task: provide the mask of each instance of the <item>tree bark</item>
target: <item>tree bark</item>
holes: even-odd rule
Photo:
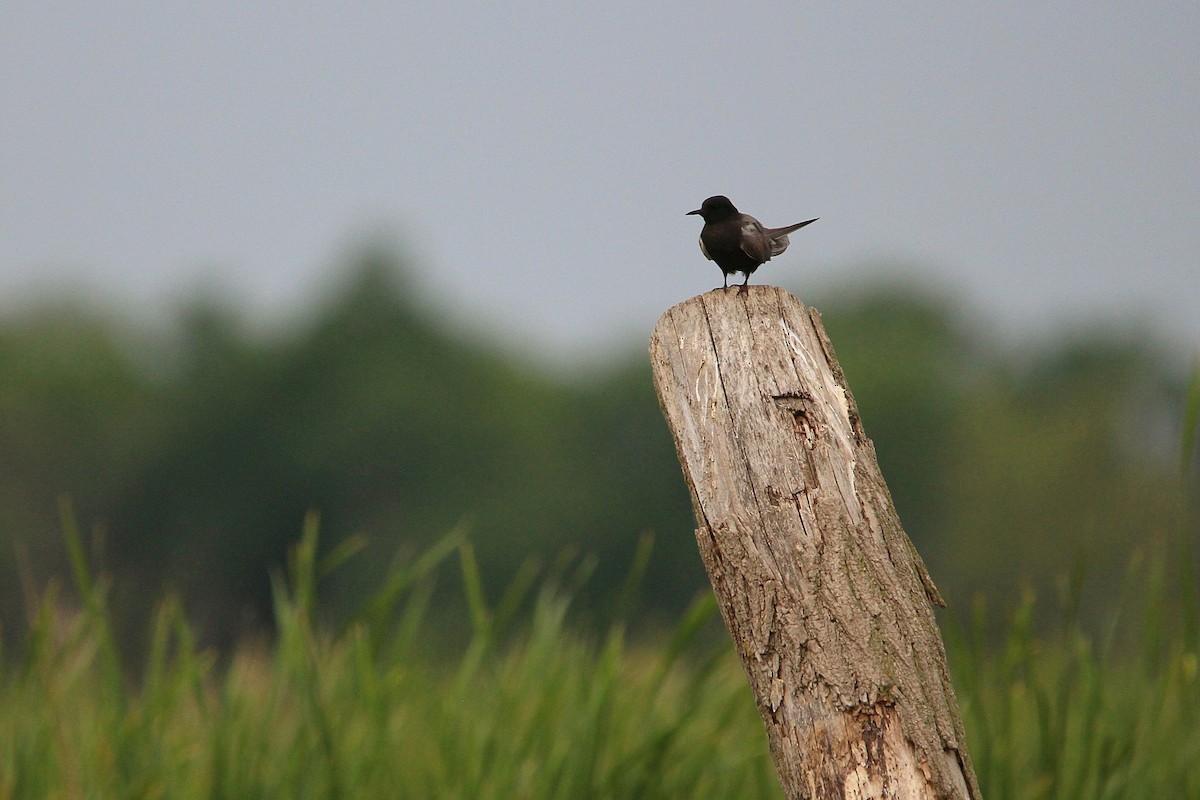
[[[780,779],[788,798],[980,798],[932,606],[943,603],[921,559],[902,528],[842,372],[817,314],[781,288],[751,285],[748,293],[718,289],[677,305],[662,316],[651,337],[650,353],[659,399],[673,434],[697,518],[696,538],[726,624],[742,660],[764,722]]]

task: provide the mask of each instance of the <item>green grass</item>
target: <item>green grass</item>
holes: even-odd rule
[[[654,645],[631,646],[618,622],[597,638],[572,633],[567,626],[568,599],[586,577],[587,562],[536,583],[532,569],[523,572],[494,607],[485,606],[471,548],[453,534],[412,564],[397,564],[372,602],[340,632],[324,631],[316,622],[316,580],[352,550],[351,545],[318,562],[314,523],[294,551],[288,575],[275,581],[277,636],[271,645],[246,646],[220,667],[195,645],[179,604],[168,600],[158,610],[141,679],[131,680],[110,635],[103,587],[83,567],[83,547],[69,525],[67,534],[82,606],[70,614],[53,585],[40,603],[24,653],[0,656],[0,798],[362,798],[429,797],[496,798],[779,797],[758,718],[739,666],[722,648],[701,646],[696,635],[714,616],[712,599],[699,599],[675,630]],[[437,563],[454,554],[459,558],[471,612],[471,640],[453,656],[422,657],[425,612]],[[644,567],[649,548],[642,548],[634,572]]]
[[[956,625],[944,625],[957,695],[968,736],[968,743],[986,798],[1125,798],[1200,797],[1200,695],[1196,637],[1180,626],[1177,602],[1164,602],[1167,577],[1148,567],[1133,567],[1130,574],[1149,578],[1151,582],[1114,599],[1126,616],[1115,615],[1100,633],[1089,635],[1072,615],[1069,602],[1066,617],[1053,630],[1034,635],[1034,597],[1027,593],[1011,618],[1001,646],[986,642],[980,632],[986,629],[980,604],[972,633]]]
[[[318,625],[316,582],[355,550],[353,541],[318,560],[315,521],[310,522],[284,576],[274,582],[278,636],[269,644],[243,646],[224,665],[196,646],[180,605],[168,599],[158,607],[144,663],[123,664],[105,604],[105,585],[86,568],[83,546],[68,517],[67,540],[78,604],[67,604],[53,583],[37,604],[21,651],[0,651],[0,798],[780,798],[759,717],[732,647],[699,634],[714,619],[714,603],[705,595],[658,641],[630,643],[621,620],[650,553],[647,545],[636,558],[619,618],[598,635],[584,635],[568,624],[569,599],[587,580],[587,562],[557,568],[539,579],[531,568],[521,573],[493,607],[486,604],[471,548],[455,533],[412,562],[397,562],[371,602],[339,631]],[[1015,611],[1000,647],[984,635],[989,622],[981,604],[962,625],[944,617],[957,692],[984,795],[989,798],[1123,798],[1200,797],[1200,700],[1196,633],[1167,588],[1172,580],[1160,561],[1146,560],[1113,602],[1126,611],[1097,634],[1086,633],[1067,601],[1061,622],[1049,632],[1033,633],[1034,599],[1027,596]],[[427,612],[438,564],[457,560],[472,620],[470,639],[463,647],[430,656]]]

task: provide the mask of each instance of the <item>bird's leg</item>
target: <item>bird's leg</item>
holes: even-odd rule
[[[739,287],[738,294],[743,294],[748,293],[748,282],[750,275],[749,273],[746,273],[745,279],[742,285]]]

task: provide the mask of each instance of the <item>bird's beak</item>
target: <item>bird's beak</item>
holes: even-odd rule
[[[697,209],[697,210],[690,211],[685,214],[686,215],[697,215],[701,213],[701,209]]]

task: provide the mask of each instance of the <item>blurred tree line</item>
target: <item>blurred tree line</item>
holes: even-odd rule
[[[403,272],[388,252],[370,252],[356,260],[347,287],[304,321],[268,335],[251,333],[229,306],[205,301],[184,310],[169,337],[75,306],[45,306],[0,320],[0,621],[9,631],[25,607],[21,592],[65,571],[58,498],[68,497],[112,585],[113,606],[137,620],[164,591],[177,591],[209,640],[220,643],[269,625],[269,569],[281,564],[309,509],[319,509],[325,547],[356,533],[368,537],[368,555],[344,567],[330,599],[348,609],[398,549],[417,550],[465,519],[488,586],[501,587],[530,554],[549,560],[569,545],[598,555],[597,596],[619,586],[643,531],[657,534],[643,593],[650,607],[673,612],[707,584],[694,546],[690,506],[643,352],[569,376],[547,374],[424,313],[408,297]],[[1177,457],[1186,370],[1147,337],[1104,329],[1009,350],[979,339],[951,302],[919,292],[886,287],[818,302],[903,520],[951,603],[967,603],[977,591],[1002,599],[1026,584],[1046,590],[1075,563],[1085,559],[1093,597],[1109,593],[1131,553],[1183,530]]]

